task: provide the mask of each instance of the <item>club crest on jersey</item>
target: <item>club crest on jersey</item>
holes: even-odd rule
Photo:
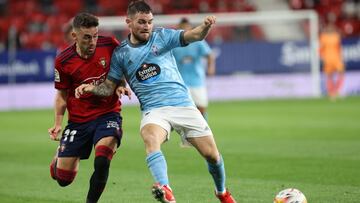
[[[54,74],[54,81],[56,82],[60,82],[60,75],[57,69],[55,69]]]
[[[151,49],[152,49],[152,53],[156,56],[160,55],[159,54],[159,52],[157,51],[159,51],[157,47],[154,45],[153,45]]]
[[[61,144],[60,149],[59,147],[60,152],[64,152],[65,148],[66,148],[65,144]]]
[[[161,71],[160,67],[156,64],[143,64],[137,69],[136,73],[136,77],[139,82],[146,83],[150,83],[158,79],[160,75]]]
[[[103,66],[103,68],[106,68],[106,61],[105,57],[102,57],[101,59],[100,57],[99,64]]]

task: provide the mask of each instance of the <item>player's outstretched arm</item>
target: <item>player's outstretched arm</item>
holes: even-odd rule
[[[98,96],[102,96],[104,97],[109,96],[113,94],[116,87],[116,85],[113,81],[106,79],[105,82],[104,82],[97,86],[90,84],[83,84],[76,88],[75,91],[75,96],[76,98],[80,98],[81,96],[82,95],[86,93],[91,93]]]
[[[215,24],[216,20],[216,17],[214,16],[207,16],[202,24],[190,30],[184,32],[184,39],[186,43],[191,43],[191,42],[203,40],[207,35],[209,32],[211,27]]]

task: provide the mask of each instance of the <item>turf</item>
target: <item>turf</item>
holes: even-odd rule
[[[300,189],[306,196],[309,203],[352,203],[359,202],[360,196],[360,97],[350,97],[336,102],[331,102],[326,99],[242,101],[211,103],[209,110],[209,122],[225,161],[227,174],[227,185],[236,198],[243,203],[270,203],[277,192],[285,188],[292,187]],[[26,202],[31,203],[64,202],[85,202],[89,178],[92,172],[92,159],[81,162],[80,170],[73,184],[65,188],[61,188],[50,178],[48,166],[56,147],[56,143],[50,140],[47,134],[47,128],[51,126],[53,121],[53,110],[35,110],[31,111],[20,111],[0,112],[0,203]],[[124,123],[124,136],[122,145],[114,158],[108,184],[100,202],[135,203],[155,202],[150,193],[150,187],[153,182],[145,164],[145,156],[143,144],[138,133],[140,114],[137,107],[125,106],[123,111]],[[213,185],[204,162],[193,148],[179,148],[180,137],[173,133],[171,140],[162,147],[167,159],[170,180],[178,202],[182,203],[207,202],[217,202],[213,194]]]

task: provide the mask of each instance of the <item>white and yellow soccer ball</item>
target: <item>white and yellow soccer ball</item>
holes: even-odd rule
[[[279,192],[274,199],[274,202],[272,203],[307,203],[306,197],[305,196],[300,190],[293,188],[288,188]]]

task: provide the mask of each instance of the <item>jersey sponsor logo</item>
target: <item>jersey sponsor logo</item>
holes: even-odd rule
[[[100,58],[99,63],[102,67],[103,65],[103,68],[106,68],[106,63],[107,65],[105,57],[101,57],[103,58]]]
[[[99,76],[91,77],[87,78],[80,83],[82,83],[95,85],[95,86],[99,85],[105,81],[106,79],[106,73],[103,73]]]
[[[119,122],[113,121],[107,121],[107,128],[114,128],[118,130],[120,129],[120,127],[118,123]]]
[[[57,69],[55,69],[54,74],[55,74],[54,79],[55,82],[60,82],[60,75]]]
[[[138,81],[145,83],[150,83],[156,80],[160,75],[161,71],[160,67],[156,64],[142,64],[140,68],[136,71],[136,77]]]

